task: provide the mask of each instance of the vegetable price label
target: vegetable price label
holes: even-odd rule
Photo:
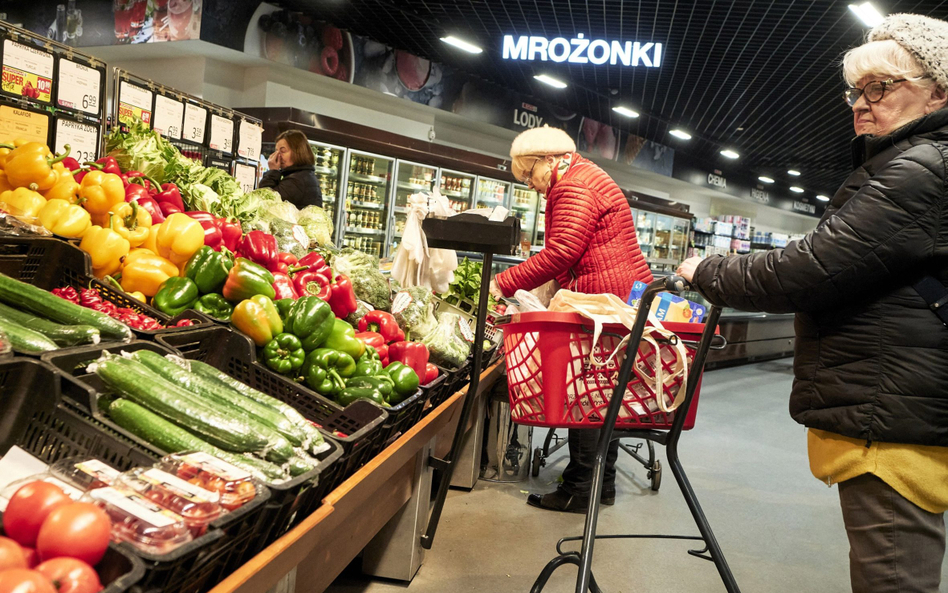
[[[2,77],[2,90],[8,93],[47,103],[51,102],[52,80],[54,61],[54,56],[42,50],[18,43],[8,39],[3,44]]]
[[[156,95],[155,100],[154,125],[153,129],[160,134],[169,138],[178,139],[182,138],[182,129],[184,114],[184,103],[161,95]]]
[[[393,300],[391,308],[393,314],[398,314],[404,311],[411,304],[413,300],[411,296],[408,292],[398,292]]]
[[[185,108],[184,127],[182,137],[185,140],[198,143],[203,143],[206,131],[207,110],[196,105],[191,104],[187,104]]]
[[[144,124],[150,126],[152,121],[152,105],[153,93],[148,90],[124,81],[120,82],[119,103],[119,111],[118,118],[120,122],[129,125],[133,123],[136,119],[140,119]]]
[[[256,160],[259,156],[261,151],[263,127],[252,123],[245,120],[241,120],[239,128],[238,155],[247,159]]]
[[[234,177],[244,193],[248,193],[254,190],[256,181],[256,169],[257,168],[240,163],[235,163],[234,170]]]
[[[59,63],[57,102],[58,106],[94,115],[98,115],[101,102],[101,75],[100,71],[72,61],[62,58]]]
[[[459,331],[461,335],[464,340],[470,343],[474,343],[474,335],[471,330],[470,324],[467,319],[462,318],[458,320]]]
[[[227,153],[233,153],[233,147],[232,147],[234,132],[234,125],[233,121],[216,115],[211,115],[211,131],[210,135],[209,148]]]
[[[0,143],[11,143],[18,139],[40,142],[44,144],[48,142],[49,122],[49,116],[44,114],[36,113],[7,106],[0,106]]]
[[[70,155],[80,162],[95,161],[98,157],[98,148],[99,142],[98,127],[87,124],[61,118],[56,120],[55,133],[55,152],[62,153],[66,144],[70,146]]]

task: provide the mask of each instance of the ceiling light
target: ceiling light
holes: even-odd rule
[[[615,112],[630,118],[637,118],[641,115],[639,113],[633,110],[623,106],[619,106],[612,108]]]
[[[816,199],[823,202],[827,202],[830,201],[830,198],[824,195],[821,194],[816,196]]]
[[[805,190],[803,188],[796,186],[792,186],[788,189],[793,192],[796,193],[804,193]]]
[[[774,179],[764,176],[759,176],[758,178],[760,182],[771,184],[769,183],[774,183]]]
[[[689,140],[693,137],[690,134],[682,130],[675,128],[668,133],[673,136],[682,140]]]
[[[740,155],[737,152],[727,149],[720,151],[720,154],[725,157],[729,159],[738,159]]]
[[[799,176],[801,175],[800,171],[794,170],[792,169],[787,171],[787,174],[793,176]]]
[[[472,54],[479,54],[483,52],[483,49],[473,44],[451,35],[440,38],[443,42],[450,45]]]
[[[567,88],[568,85],[564,82],[557,79],[544,74],[534,76],[535,79],[553,87],[558,89],[562,89]]]
[[[850,4],[849,8],[867,27],[874,27],[882,23],[884,19],[883,15],[869,2],[864,2],[858,5]]]

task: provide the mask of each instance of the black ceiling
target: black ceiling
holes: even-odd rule
[[[847,2],[792,0],[655,0],[638,2],[627,0],[292,0],[283,3],[356,33],[479,76],[513,90],[548,101],[713,162],[728,163],[718,152],[729,147],[742,154],[739,165],[819,193],[832,193],[850,171],[848,143],[853,136],[851,113],[840,97],[844,85],[838,69],[843,51],[861,42],[867,29],[847,8]],[[573,38],[580,32],[588,38],[663,42],[663,62],[660,68],[555,64],[548,62],[510,62],[500,58],[504,34]],[[948,2],[877,0],[873,3],[882,13],[914,12],[948,20]],[[486,52],[472,57],[439,41],[446,34],[454,34],[482,45]],[[559,92],[532,79],[544,71],[569,81],[570,87]],[[611,111],[618,104],[629,105],[643,114],[638,120],[629,120]],[[688,130],[695,138],[685,143],[667,134],[675,126]],[[801,170],[802,176],[793,180],[785,172],[790,168]]]

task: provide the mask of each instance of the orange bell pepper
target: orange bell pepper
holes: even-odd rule
[[[128,240],[132,248],[138,247],[144,243],[149,235],[152,224],[151,215],[135,202],[124,202],[114,206],[110,212],[110,227]]]

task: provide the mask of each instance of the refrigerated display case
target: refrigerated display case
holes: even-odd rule
[[[637,239],[641,249],[653,270],[678,265],[685,259],[687,250],[690,227],[690,219],[655,213],[643,210],[631,209],[635,222]]]
[[[635,221],[637,241],[643,254],[647,260],[652,260],[653,246],[656,214],[651,212],[632,209],[633,218]]]
[[[484,177],[478,177],[477,182],[477,190],[475,196],[475,202],[474,206],[477,208],[489,208],[499,206],[507,207],[512,183]]]
[[[408,198],[414,193],[433,190],[438,177],[438,168],[415,162],[396,160],[394,199],[391,211],[391,218],[389,223],[390,231],[387,241],[388,249],[386,255],[391,255],[400,244],[406,221]]]
[[[535,191],[524,185],[518,184],[513,184],[511,205],[510,208],[513,214],[521,219],[521,232],[525,234],[532,245],[536,245],[537,233],[538,210],[540,198],[539,194]]]
[[[380,257],[384,256],[386,237],[389,225],[389,209],[395,160],[389,157],[353,150],[348,153],[346,184],[345,209],[339,214],[339,226],[343,228],[341,246],[350,247]]]
[[[547,201],[544,195],[539,195],[535,237],[533,242],[533,246],[541,248],[545,245],[545,214],[547,203]]]
[[[464,212],[472,207],[473,189],[476,176],[456,171],[445,169],[441,169],[440,174],[440,193],[448,199],[450,204],[456,213]]]
[[[323,207],[335,222],[336,214],[341,198],[343,186],[342,179],[343,170],[341,164],[345,162],[346,148],[310,141],[310,145],[315,157],[315,173],[320,185],[323,202]],[[338,224],[334,224],[334,242],[339,237]]]

